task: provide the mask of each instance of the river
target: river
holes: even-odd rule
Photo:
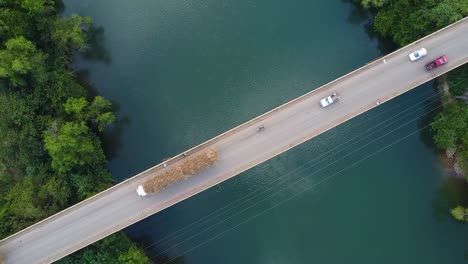
[[[440,109],[440,103],[432,83],[428,83],[224,183],[125,229],[126,233],[141,244],[149,256],[158,263],[216,263],[290,263],[364,264],[425,263],[463,263],[468,240],[464,234],[468,228],[451,219],[448,209],[467,199],[459,183],[447,177],[432,143],[428,126],[432,116]],[[385,53],[380,42],[366,32],[365,26],[370,18],[345,0],[293,1],[269,0],[136,0],[81,0],[65,2],[64,14],[77,13],[92,17],[97,26],[89,54],[75,58],[75,67],[80,78],[90,83],[95,91],[113,101],[118,108],[119,120],[113,131],[106,134],[105,147],[110,158],[109,167],[118,182],[158,163],[163,159],[185,150],[363,65]],[[300,179],[310,189],[297,197],[297,186],[293,184]]]

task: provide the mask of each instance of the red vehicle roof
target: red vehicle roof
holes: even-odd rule
[[[439,66],[442,65],[448,62],[448,57],[445,55],[442,56],[434,61],[438,67]]]
[[[425,65],[426,70],[431,71],[431,70],[440,66],[447,63],[448,62],[448,58],[445,54],[437,59],[433,61],[432,61]]]

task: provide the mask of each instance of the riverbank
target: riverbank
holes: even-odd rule
[[[464,146],[454,146],[444,150],[444,159],[443,164],[451,170],[447,172],[449,176],[465,179],[466,175],[466,169],[464,169],[462,164],[463,162],[463,156],[459,154]],[[457,99],[450,92],[450,87],[448,79],[448,75],[444,75],[443,77],[438,78],[438,89],[444,109],[447,109],[451,105],[456,102]],[[468,86],[468,83],[463,85]]]

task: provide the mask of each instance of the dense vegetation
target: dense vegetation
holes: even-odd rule
[[[113,178],[105,168],[106,159],[101,144],[102,131],[115,120],[110,102],[100,96],[91,96],[89,92],[76,81],[72,71],[68,68],[73,52],[86,50],[87,31],[91,25],[90,19],[76,15],[65,18],[58,16],[58,3],[53,0],[1,0],[0,5],[0,131],[1,137],[0,150],[0,238],[3,238],[94,194],[110,186]],[[65,263],[149,263],[147,257],[121,232],[103,240],[61,261]]]
[[[375,14],[372,28],[383,37],[388,38],[400,46],[406,45],[441,28],[459,20],[468,15],[468,1],[464,0],[352,0],[366,8],[370,8]],[[466,65],[454,70],[447,75],[450,94],[443,95],[446,106],[443,111],[436,116],[432,126],[435,144],[441,149],[454,153],[454,165],[461,173],[468,171],[468,107],[467,103],[468,75],[468,66]],[[459,220],[468,221],[468,210],[460,206],[452,210],[452,215]]]

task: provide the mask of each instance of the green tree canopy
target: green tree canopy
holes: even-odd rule
[[[468,141],[468,108],[465,104],[461,103],[454,103],[447,107],[442,113],[438,114],[432,124],[432,128],[435,133],[434,138],[436,145],[441,148],[444,149],[454,148],[458,144]]]
[[[37,120],[35,110],[29,102],[16,94],[5,94],[0,96],[0,134],[2,135],[0,143],[0,179],[7,175],[17,180],[24,176],[27,167],[35,165],[44,153],[41,141],[40,127],[36,123]],[[4,183],[7,185],[10,183]]]
[[[461,206],[457,206],[457,207],[451,210],[451,213],[454,218],[460,221],[468,222],[468,209]]]
[[[76,168],[82,168],[97,165],[101,165],[105,160],[105,158],[98,138],[90,132],[89,128],[82,122],[78,123],[70,122],[65,122],[60,128],[58,132],[50,131],[45,134],[45,147],[52,158],[52,168],[60,173],[67,173]]]
[[[139,250],[134,246],[131,242],[122,232],[118,232],[97,242],[86,248],[77,252],[76,254],[63,258],[56,263],[61,264],[99,264],[104,263],[127,264],[151,264],[150,260]]]
[[[72,115],[75,120],[79,120],[89,122],[92,126],[96,126],[99,131],[103,131],[105,127],[109,125],[115,121],[115,116],[111,109],[112,104],[102,96],[96,96],[90,105],[84,97],[78,98],[69,98],[64,105],[65,113]]]
[[[68,47],[76,48],[83,51],[86,47],[86,43],[87,39],[85,31],[88,29],[91,24],[91,19],[88,17],[82,17],[76,14],[66,18],[55,20],[54,22],[51,36],[53,41],[59,49],[64,50]]]
[[[429,34],[438,29],[457,21],[468,14],[468,1],[464,0],[438,0],[424,1],[402,0],[395,0],[383,5],[378,11],[374,20],[374,29],[380,34],[385,37],[390,37],[398,45],[403,46]],[[362,4],[369,4],[373,2],[378,3],[382,1],[374,1],[360,0]],[[373,7],[379,7],[377,4]]]
[[[21,86],[26,84],[25,78],[27,74],[32,73],[37,80],[42,80],[44,76],[44,61],[45,57],[41,52],[37,50],[34,44],[30,41],[21,36],[19,37],[8,40],[5,45],[6,49],[0,51],[0,78],[8,78],[10,82],[13,86]]]
[[[0,40],[5,41],[11,38],[17,38],[15,37],[25,36],[29,35],[30,27],[30,18],[27,14],[20,11],[4,8],[2,9],[0,9]]]
[[[355,0],[353,1],[359,3],[365,8],[380,8],[384,6],[386,4],[390,2],[390,0]]]
[[[30,177],[27,177],[20,181],[1,198],[0,215],[0,221],[4,227],[2,228],[4,233],[0,233],[0,237],[3,237],[10,232],[19,230],[28,226],[34,223],[43,217],[44,217],[44,214],[40,207],[39,207],[32,202],[35,200],[35,191],[34,186]]]

